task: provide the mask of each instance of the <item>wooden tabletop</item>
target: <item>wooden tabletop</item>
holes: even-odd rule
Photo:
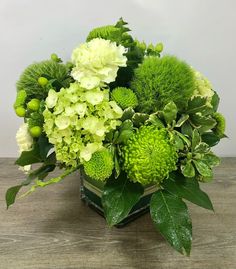
[[[76,174],[69,177],[59,184],[38,190],[30,196],[19,200],[7,212],[4,199],[6,189],[22,181],[23,175],[13,163],[14,159],[0,159],[0,269],[44,269],[62,269],[93,268],[114,269],[118,268],[127,269],[135,268],[182,269],[236,269],[236,158],[227,158],[222,160],[221,166],[215,169],[215,182],[208,184],[204,184],[203,188],[211,198],[215,208],[215,213],[190,204],[190,210],[193,223],[193,241],[192,252],[189,258],[181,255],[174,251],[155,230],[148,213],[123,228],[108,228],[103,218],[80,201],[79,190],[79,179]]]

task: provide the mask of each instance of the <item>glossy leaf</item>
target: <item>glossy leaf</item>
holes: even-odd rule
[[[210,167],[212,168],[219,165],[220,163],[220,158],[213,154],[214,153],[208,153],[210,154],[205,154],[202,160],[205,163]]]
[[[201,160],[193,160],[195,166],[200,175],[202,175],[204,177],[211,178],[213,175],[212,169],[204,162]]]
[[[175,126],[176,127],[180,127],[188,120],[189,116],[190,115],[184,114],[182,115],[181,116],[177,122]]]
[[[49,142],[47,137],[42,135],[41,135],[38,140],[39,149],[41,158],[44,160],[46,159],[49,152],[49,150],[53,148],[53,145],[50,143]]]
[[[206,143],[211,147],[212,147],[218,144],[220,140],[220,138],[212,132],[210,132],[202,134],[202,141]]]
[[[40,149],[38,144],[35,144],[32,150],[28,151],[23,151],[18,159],[16,160],[15,164],[22,166],[28,165],[30,164],[39,163],[43,161],[43,160],[40,153]]]
[[[190,178],[195,176],[195,169],[192,163],[190,162],[192,161],[189,161],[185,164],[181,165],[181,170],[183,175],[186,177]]]
[[[186,178],[182,175],[178,173],[172,173],[168,179],[164,180],[163,185],[164,189],[171,193],[172,193],[193,203],[197,205],[206,209],[214,211],[213,206],[207,194],[200,189],[197,179],[193,178]]]
[[[163,123],[159,117],[155,114],[151,114],[148,119],[145,123],[149,124],[149,123],[158,128],[163,128],[165,127]]]
[[[143,193],[144,189],[140,183],[132,183],[123,172],[117,179],[110,179],[106,184],[103,191],[102,198],[102,202],[106,219],[109,226],[112,226],[122,221],[129,213],[133,207],[139,200]]]
[[[145,123],[145,122],[149,117],[149,115],[144,113],[135,113],[132,118],[133,124],[137,127],[138,127]]]
[[[133,130],[124,130],[120,132],[119,136],[115,142],[115,143],[119,144],[121,143],[125,144],[129,139],[132,135],[133,134]]]
[[[124,110],[121,120],[124,121],[128,119],[131,119],[135,112],[134,111],[132,108],[128,108]]]
[[[192,134],[192,144],[191,148],[192,146],[192,152],[194,150],[196,146],[200,143],[201,139],[201,138],[197,129],[194,129],[193,133]]]
[[[192,136],[193,129],[189,122],[188,121],[184,123],[181,127],[181,133],[190,137]]]
[[[24,185],[16,185],[18,186],[14,186],[8,189],[5,196],[7,206],[7,210],[12,204],[14,204],[16,197],[16,196],[22,187]]]
[[[171,245],[173,247],[178,251],[183,254],[190,255],[192,236],[192,226],[190,216],[186,204],[179,197],[166,191],[160,190],[153,194],[151,199],[150,208],[151,217],[153,221],[156,228]]]
[[[220,99],[217,93],[215,92],[214,91],[214,95],[213,95],[211,100],[211,104],[215,112],[218,110],[219,103]]]
[[[201,112],[206,106],[206,98],[203,98],[199,96],[198,96],[194,97],[195,98],[189,100],[188,104],[188,108],[186,113],[189,114],[193,114],[199,112]]]

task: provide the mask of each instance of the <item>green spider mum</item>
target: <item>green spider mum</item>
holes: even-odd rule
[[[226,122],[224,117],[221,113],[215,112],[213,116],[217,123],[213,130],[220,138],[226,137],[225,136]]]
[[[143,126],[129,139],[127,145],[123,148],[124,162],[124,168],[127,173],[130,180],[141,183],[142,185],[146,185],[152,183],[160,183],[163,179],[167,177],[170,172],[176,169],[176,164],[178,156],[173,145],[170,143],[167,131],[164,129],[157,129],[152,126]]]
[[[36,63],[34,63],[30,65],[24,70],[19,79],[16,85],[18,91],[22,90],[26,90],[25,91],[27,95],[30,99],[34,98],[43,99],[47,96],[47,92],[48,93],[46,88],[41,86],[38,81],[39,78],[45,76],[50,78],[51,79],[55,79],[60,83],[62,87],[68,87],[71,81],[71,80],[68,75],[69,69],[64,65],[51,60],[46,60]]]
[[[131,89],[123,87],[118,87],[114,89],[111,94],[112,99],[123,109],[125,109],[129,107],[135,108],[138,104],[138,100],[136,95]]]
[[[143,63],[135,70],[135,74],[133,80],[131,84],[131,88],[136,94],[138,98],[139,104],[139,108],[140,112],[150,113],[162,109],[165,105],[171,101],[175,102],[175,103],[180,110],[186,106],[188,100],[192,95],[195,89],[195,79],[193,71],[190,66],[186,63],[173,56],[165,56],[161,58],[151,56],[144,59]]]
[[[97,151],[94,153],[89,161],[84,163],[84,170],[87,176],[88,176],[96,180],[104,181],[111,176],[114,165],[113,158],[111,152],[107,149],[102,149],[104,150]]]

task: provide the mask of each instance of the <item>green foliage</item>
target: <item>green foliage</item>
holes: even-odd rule
[[[136,95],[131,89],[123,87],[118,87],[114,89],[113,90],[111,94],[111,98],[123,109],[125,109],[129,107],[134,108],[138,105],[138,100]]]
[[[218,137],[223,138],[225,136],[226,122],[224,116],[220,113],[217,112],[213,114],[213,117],[216,121],[216,125],[213,130],[213,131]]]
[[[38,79],[43,76],[44,76],[50,79],[55,79],[60,83],[62,87],[66,87],[69,86],[70,80],[71,80],[68,75],[68,68],[64,65],[51,60],[46,60],[40,62],[29,65],[23,72],[20,77],[16,85],[18,91],[19,91],[23,89],[27,92],[27,97],[31,99],[33,98],[44,99],[47,95],[48,91],[47,87],[43,87],[38,83]]]
[[[164,180],[163,183],[163,188],[169,192],[180,197],[181,198],[185,199],[197,205],[206,209],[213,210],[213,206],[207,194],[201,190],[198,182],[196,178],[186,178],[182,175],[179,173],[171,173],[168,179]]]
[[[123,149],[124,161],[124,168],[128,175],[131,180],[135,182],[139,182],[144,185],[151,183],[159,183],[172,171],[176,169],[177,155],[176,151],[174,146],[170,143],[167,131],[164,128],[159,130],[152,126],[142,126],[137,132],[133,134],[126,144]]]
[[[135,70],[135,74],[132,82],[131,87],[137,95],[139,103],[138,110],[142,112],[148,113],[153,112],[160,110],[168,103],[172,101],[176,104],[179,109],[183,109],[186,105],[188,100],[192,95],[194,90],[195,84],[193,71],[192,71],[190,66],[186,63],[173,56],[165,56],[161,58],[155,57],[149,57],[145,58],[142,64]]]
[[[192,225],[191,220],[186,204],[177,196],[162,190],[160,190],[153,194],[151,199],[150,208],[151,217],[153,221],[156,228],[169,243],[178,251],[182,254],[190,255],[192,236]]]
[[[102,38],[108,40],[114,41],[117,42],[117,39],[122,39],[122,34],[123,34],[120,28],[118,28],[112,25],[106,25],[108,26],[104,26],[96,28],[95,28],[91,31],[90,32],[86,40],[88,42],[93,39],[96,38]]]
[[[111,153],[108,149],[102,149],[104,150],[97,151],[93,154],[90,160],[86,162],[84,162],[84,170],[87,176],[88,176],[96,180],[100,180],[103,181],[110,177],[112,173],[112,171],[114,167],[113,157]]]
[[[106,184],[103,191],[102,198],[102,202],[105,214],[106,219],[109,226],[115,225],[122,221],[129,213],[133,207],[139,200],[143,193],[143,188],[141,184],[137,183],[130,182],[126,175],[123,173],[116,179],[110,179]]]

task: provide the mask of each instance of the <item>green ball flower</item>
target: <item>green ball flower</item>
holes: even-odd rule
[[[45,60],[47,61],[43,61],[29,65],[23,72],[20,77],[16,85],[18,91],[24,89],[27,95],[30,99],[34,98],[43,99],[47,97],[48,91],[46,88],[42,87],[42,83],[39,84],[39,83],[38,79],[44,75],[46,75],[51,78],[56,80],[64,87],[70,86],[69,85],[72,79],[68,77],[69,69],[63,64],[61,64],[51,60]]]
[[[223,138],[224,136],[225,131],[226,127],[226,122],[224,117],[221,113],[215,112],[213,116],[217,123],[213,130],[220,138]]]
[[[123,109],[125,109],[129,107],[135,108],[138,104],[138,100],[136,94],[130,89],[123,87],[118,87],[114,89],[111,94],[112,99]]]
[[[152,126],[143,126],[129,139],[127,145],[123,148],[124,162],[124,168],[127,173],[128,177],[134,182],[138,182],[145,185],[152,183],[160,183],[163,179],[167,177],[170,172],[176,169],[176,164],[178,156],[173,145],[170,143],[168,135],[166,129],[157,129]]]
[[[175,103],[179,109],[183,109],[186,105],[188,100],[192,95],[195,89],[195,78],[194,73],[190,66],[186,63],[173,56],[165,56],[161,58],[153,56],[151,56],[144,59],[143,63],[135,70],[135,74],[132,82],[131,83],[131,88],[136,94],[138,98],[139,104],[139,112],[150,113],[162,109],[165,105],[171,101],[175,102]]]
[[[17,107],[15,110],[16,115],[20,117],[24,117],[26,113],[26,111],[24,107],[20,106],[21,107]]]
[[[86,174],[87,175],[92,178],[96,180],[104,181],[111,176],[114,165],[113,158],[111,152],[107,149],[102,149],[104,150],[97,151],[94,153],[93,153],[92,157],[89,161],[84,163],[84,170]]]

